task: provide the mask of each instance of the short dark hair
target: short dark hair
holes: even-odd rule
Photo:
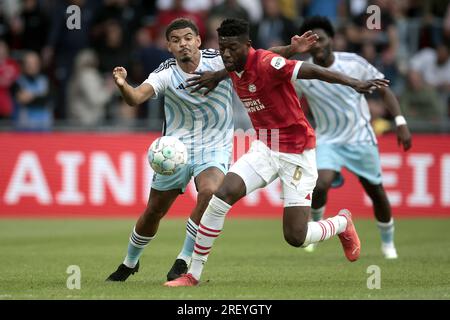
[[[329,37],[333,38],[335,34],[334,29],[330,21],[327,17],[321,16],[315,16],[305,19],[305,20],[301,26],[299,32],[300,36],[304,33],[309,30],[317,29],[321,29],[325,31],[325,32]]]
[[[165,32],[166,38],[166,40],[170,41],[169,40],[169,36],[172,31],[180,29],[189,28],[193,30],[195,34],[195,35],[199,35],[199,31],[197,25],[192,20],[185,18],[178,18],[174,20],[167,26],[166,33]]]
[[[249,23],[246,21],[241,19],[233,18],[229,18],[222,21],[222,22],[220,26],[217,30],[219,36],[226,37],[234,37],[245,36],[249,37]]]

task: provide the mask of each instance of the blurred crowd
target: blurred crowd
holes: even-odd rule
[[[326,16],[333,22],[336,30],[334,45],[336,51],[352,51],[361,55],[387,76],[413,131],[450,131],[450,0],[194,0],[158,0],[154,1],[134,0],[0,0],[0,126],[7,129],[43,131],[68,127],[83,129],[96,129],[105,127],[152,130],[159,130],[164,116],[161,98],[151,100],[136,109],[125,105],[113,83],[111,73],[114,66],[124,66],[128,71],[128,81],[137,87],[163,61],[171,56],[166,49],[165,26],[176,17],[189,17],[198,24],[204,48],[218,48],[216,29],[225,17],[238,17],[251,21],[251,34],[254,47],[259,48],[288,44],[305,17],[317,15]],[[390,117],[376,94],[368,98],[377,133],[388,129]],[[372,4],[381,9],[380,29],[369,30],[367,22],[372,18],[366,10]],[[74,12],[66,9],[73,4],[80,8],[80,29],[68,28],[68,20]],[[248,126],[248,119],[238,100],[235,99],[236,123],[242,127]]]

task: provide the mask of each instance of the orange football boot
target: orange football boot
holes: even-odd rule
[[[361,245],[359,238],[352,220],[352,216],[350,211],[346,209],[343,209],[339,211],[338,215],[345,217],[347,220],[347,224],[346,228],[343,232],[338,235],[343,247],[345,255],[349,261],[354,262],[359,258]]]
[[[166,281],[168,282],[164,283],[164,286],[171,287],[187,287],[194,286],[198,285],[199,281],[194,278],[191,273],[186,273],[188,274],[182,274],[181,277],[171,281]]]

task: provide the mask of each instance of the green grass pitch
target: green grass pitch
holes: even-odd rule
[[[185,232],[185,219],[167,219],[162,221],[157,236],[146,249],[141,259],[141,270],[123,283],[105,283],[105,279],[122,261],[126,251],[129,233],[136,220],[24,220],[2,219],[0,223],[0,299],[187,299],[269,299],[282,300],[313,299],[450,299],[450,219],[396,219],[396,241],[400,259],[388,262],[381,256],[379,234],[373,220],[358,219],[355,223],[361,238],[362,250],[360,259],[353,263],[346,261],[338,238],[321,243],[316,252],[307,254],[303,249],[290,247],[283,239],[281,219],[269,220],[228,219],[225,224],[224,232],[217,240],[204,271],[200,286],[193,288],[163,288],[166,274],[181,247]],[[70,265],[78,265],[81,271],[81,289],[69,290],[66,286],[67,278],[71,275],[65,272]],[[380,266],[381,273],[381,289],[367,289],[368,276],[367,268],[372,265]]]

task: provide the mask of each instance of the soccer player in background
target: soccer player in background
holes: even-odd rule
[[[329,188],[342,185],[343,178],[340,172],[343,166],[357,176],[365,191],[372,201],[375,215],[382,242],[381,249],[385,258],[390,259],[398,258],[394,242],[394,223],[389,202],[382,184],[381,167],[376,137],[370,123],[371,115],[364,95],[342,85],[328,83],[312,79],[296,81],[295,85],[299,94],[306,97],[316,123],[317,145],[316,152],[317,156],[318,180],[312,196],[312,208],[311,212],[313,221],[319,221],[323,219]],[[342,52],[332,52],[334,30],[329,20],[324,17],[311,17],[305,21],[300,30],[311,30],[320,37],[311,49],[309,62],[334,71],[339,71],[351,77],[363,80],[378,78],[385,78],[383,74],[363,58],[354,53]],[[411,136],[405,120],[401,113],[400,107],[394,93],[387,87],[381,87],[378,91],[391,115],[395,118],[398,143],[402,145],[405,151],[411,148]],[[311,244],[304,249],[312,252],[317,244]]]
[[[165,95],[164,105],[166,118],[163,135],[178,137],[186,146],[188,151],[188,164],[173,175],[169,176],[154,174],[147,207],[138,220],[130,236],[127,254],[122,264],[106,280],[111,281],[123,281],[139,270],[139,259],[144,249],[155,236],[161,219],[168,211],[178,195],[184,192],[192,176],[198,192],[196,204],[190,215],[186,227],[186,237],[181,251],[167,275],[167,280],[172,280],[186,272],[190,261],[200,219],[212,195],[219,187],[228,169],[231,158],[232,142],[234,132],[232,112],[232,88],[231,79],[223,82],[213,90],[201,93],[188,90],[186,79],[196,73],[223,70],[224,65],[218,51],[210,49],[200,50],[201,41],[197,26],[190,20],[181,18],[173,21],[166,29],[168,49],[175,57],[165,61],[137,88],[131,87],[126,81],[127,71],[122,67],[116,67],[113,71],[113,77],[125,101],[133,107],[160,93]],[[290,45],[272,48],[281,54],[292,55],[297,50],[306,51],[317,40],[310,32],[301,37],[295,36],[295,51]]]
[[[264,187],[279,176],[282,184],[282,197],[284,201],[283,224],[284,239],[291,245],[297,247],[304,246],[339,235],[347,260],[354,261],[358,259],[360,251],[360,242],[349,211],[345,209],[340,211],[338,215],[320,222],[308,222],[310,211],[312,193],[316,184],[317,174],[315,154],[315,135],[302,110],[292,82],[296,79],[320,79],[324,81],[343,84],[351,87],[360,92],[370,92],[376,88],[387,85],[387,80],[375,80],[361,81],[315,65],[287,59],[267,50],[255,50],[251,47],[248,22],[238,19],[225,19],[218,29],[220,51],[226,70],[215,73],[218,79],[223,78],[228,74],[238,95],[246,108],[259,138],[252,143],[250,150],[233,164],[219,189],[211,199],[200,222],[189,272],[174,280],[166,282],[166,286],[172,287],[197,285],[215,239],[222,231],[226,214],[237,201],[257,189]]]

